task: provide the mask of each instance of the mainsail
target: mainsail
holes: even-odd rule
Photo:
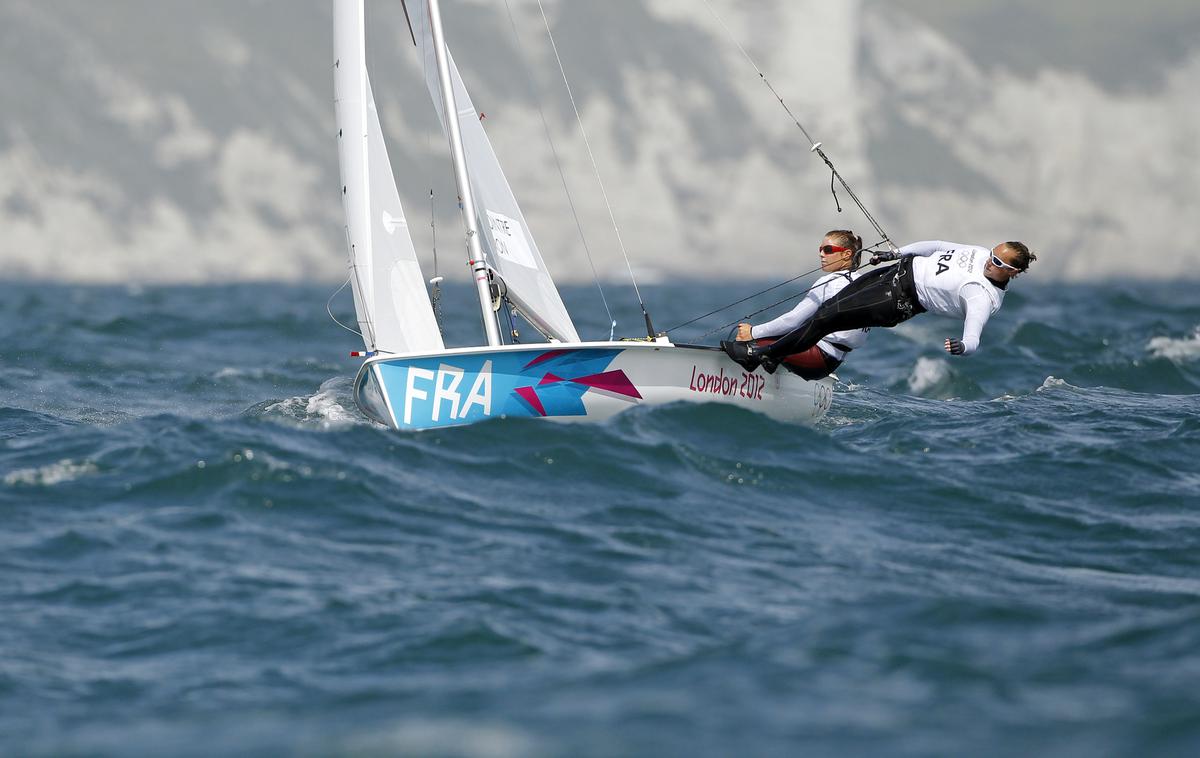
[[[398,353],[439,351],[445,348],[431,306],[390,165],[366,68],[363,0],[334,0],[335,106],[344,208],[346,217],[354,300],[358,321],[367,349]]]
[[[447,51],[454,95],[472,193],[482,234],[481,243],[489,266],[501,276],[507,287],[508,297],[525,318],[542,332],[564,342],[579,342],[580,338],[553,282],[452,58]],[[446,123],[438,79],[428,7],[425,0],[406,2],[415,38],[423,58],[426,81],[444,130]]]

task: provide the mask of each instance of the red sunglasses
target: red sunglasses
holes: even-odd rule
[[[819,252],[826,255],[834,253],[851,252],[851,248],[832,245],[823,245],[818,248]]]

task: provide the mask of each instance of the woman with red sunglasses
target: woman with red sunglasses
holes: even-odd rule
[[[811,318],[823,302],[839,292],[858,277],[862,250],[862,239],[851,230],[832,230],[825,234],[818,248],[821,270],[826,274],[816,281],[803,298],[791,311],[769,322],[756,326],[745,323],[739,324],[736,339],[762,349],[771,345],[777,338],[792,332]],[[862,346],[866,341],[868,330],[856,328],[828,334],[804,350],[785,355],[781,362],[789,371],[809,380],[823,378],[837,369],[850,351]]]
[[[924,311],[964,319],[963,338],[945,338],[943,348],[952,355],[969,355],[978,348],[981,332],[989,317],[1000,309],[1009,281],[1025,271],[1037,257],[1021,242],[1004,242],[991,249],[941,241],[912,243],[896,252],[875,255],[870,264],[899,259],[901,263],[865,274],[822,304],[811,318],[769,346],[762,348],[746,343],[723,342],[722,346],[732,359],[749,372],[761,365],[770,373],[790,354],[805,351],[832,332],[878,326],[892,327]]]

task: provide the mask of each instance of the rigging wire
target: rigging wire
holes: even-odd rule
[[[546,138],[551,150],[588,262],[610,324],[610,342],[613,338],[617,323],[609,306],[598,275],[566,177],[561,161],[553,140],[544,111],[531,71],[522,53],[522,45],[509,0],[504,0],[514,39],[517,46],[519,63],[528,84],[533,99],[537,106]]]
[[[435,199],[434,190],[431,186],[429,193],[431,213],[431,224],[432,250],[434,266],[434,277],[440,279],[436,240],[436,224]]]
[[[430,159],[427,170],[431,186],[429,192],[430,210],[431,243],[433,259],[433,277],[427,281],[431,288],[430,300],[439,332],[444,336],[444,317],[441,301],[441,287],[444,277],[440,275],[436,233],[436,214],[435,193],[432,184],[438,162]],[[415,31],[405,3],[401,2],[413,44],[417,45]],[[427,129],[425,133],[425,156],[433,156],[431,131]],[[423,50],[421,54],[422,78],[428,81],[428,56]]]
[[[716,327],[698,336],[697,339],[702,339],[714,333],[746,321],[752,317],[791,300],[805,295],[818,285],[814,282],[814,284],[803,290],[788,296],[780,300],[776,301],[746,315],[737,320]],[[757,294],[762,294],[772,289],[776,289],[781,284]],[[864,252],[869,251],[865,247]],[[725,307],[731,307],[735,303]],[[882,244],[882,241],[876,244]],[[785,281],[783,284],[789,283]],[[738,301],[739,303],[744,301]],[[723,308],[719,310],[725,310]]]
[[[509,328],[511,344],[520,344],[520,335],[516,327],[513,316],[513,307],[511,301],[505,296],[503,300],[504,309],[506,314]]]
[[[800,274],[788,280],[784,281],[735,301],[722,306],[714,310],[684,322],[667,330],[668,334],[683,327],[691,324],[702,319],[715,314],[791,283],[797,280],[821,270],[820,265],[818,267]]]
[[[710,0],[703,0],[710,12],[744,57],[755,70],[761,79],[804,135],[810,144],[810,151],[818,155],[831,171],[831,191],[834,178],[843,188],[883,240],[894,253],[897,249],[881,226],[841,175],[822,149],[822,143],[815,141],[807,130],[795,115],[767,78],[761,69],[738,40],[715,9]],[[837,210],[842,211],[839,202]]]
[[[816,268],[805,272],[755,293],[684,322],[667,330],[668,334],[673,331],[715,314],[791,283],[821,270],[820,265]],[[741,322],[794,298],[805,295],[815,287],[815,283],[808,288],[766,306],[746,315],[742,319],[719,326],[700,335],[695,339],[701,339],[720,330]],[[887,241],[881,240],[861,249],[860,255],[875,252],[875,248]]]
[[[747,321],[754,316],[791,300],[805,295],[817,286],[815,283],[807,288],[767,305],[740,318],[734,321],[723,324],[699,335],[697,339],[701,339],[717,332]]]
[[[714,333],[747,321],[754,316],[791,300],[805,295],[818,285],[815,283],[809,287],[763,307],[744,316],[734,321],[723,324],[708,331],[700,335],[697,339],[702,339]]]
[[[441,306],[441,285],[443,278],[439,272],[439,268],[436,241],[436,215],[433,188],[430,188],[431,227],[433,260],[434,264],[433,269],[434,276],[429,281],[431,288],[431,303],[439,332],[444,335],[443,318]]]
[[[606,191],[584,126],[583,121],[572,91],[541,0],[537,0],[539,10],[569,98],[599,186],[621,251],[645,320],[649,339],[653,339],[656,336],[639,287],[609,199]]]
[[[327,301],[326,307],[328,315],[337,325],[350,332],[356,334],[361,338],[365,339],[364,335],[359,331],[347,326],[341,322],[332,314],[331,307],[332,300],[351,282],[353,275],[351,273],[338,289],[332,293]]]

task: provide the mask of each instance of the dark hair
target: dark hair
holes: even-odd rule
[[[861,237],[855,234],[853,231],[845,229],[837,229],[826,232],[824,237],[833,239],[837,242],[838,246],[850,248],[853,252],[851,267],[852,270],[858,268],[860,264],[863,244]]]
[[[1037,260],[1037,256],[1023,243],[1018,241],[1009,241],[1004,244],[1015,253],[1012,265],[1016,266],[1022,272],[1028,269],[1031,262]]]

